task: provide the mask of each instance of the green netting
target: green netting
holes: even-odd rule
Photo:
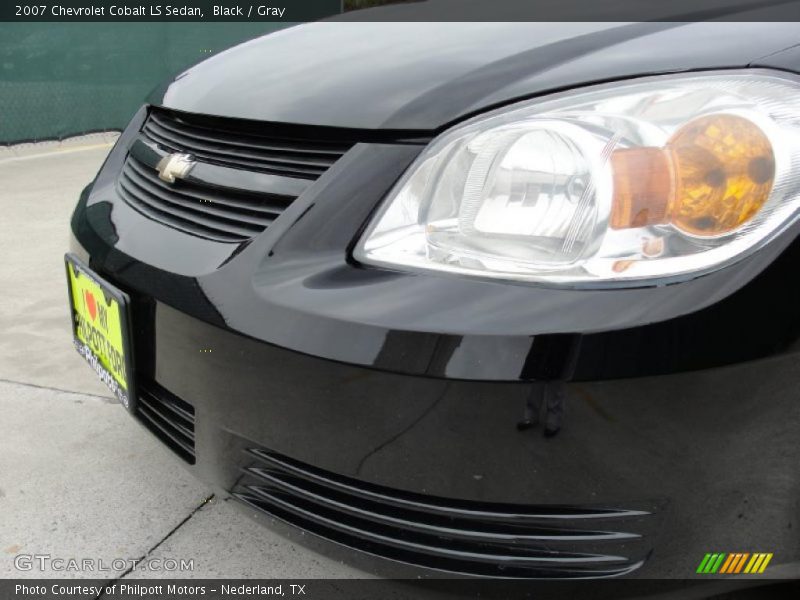
[[[162,80],[227,47],[285,26],[275,23],[0,23],[0,144],[31,140],[56,139],[91,131],[122,129],[151,90]]]

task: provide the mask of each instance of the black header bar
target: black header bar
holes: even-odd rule
[[[300,22],[331,18],[338,21],[415,21],[419,22],[518,21],[546,22],[559,21],[734,21],[791,22],[800,21],[800,0],[454,0],[159,0],[155,3],[144,0],[11,0],[0,4],[0,21],[89,22],[205,21],[210,22]]]

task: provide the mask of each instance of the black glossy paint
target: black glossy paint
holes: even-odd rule
[[[73,215],[74,250],[133,299],[137,377],[195,406],[196,474],[224,491],[247,496],[241,469],[255,466],[253,450],[274,453],[335,476],[404,493],[482,503],[641,511],[648,519],[612,530],[636,536],[636,544],[610,542],[601,550],[643,565],[636,576],[688,577],[706,551],[775,551],[774,568],[800,566],[798,449],[798,337],[800,333],[797,224],[756,254],[718,272],[665,286],[622,289],[568,289],[362,267],[351,260],[350,250],[376,206],[437,130],[478,110],[571,85],[666,71],[757,66],[796,70],[796,27],[779,24],[661,24],[627,25],[435,25],[391,25],[305,25],[238,47],[192,69],[153,100],[176,110],[254,120],[252,126],[320,136],[347,133],[356,144],[318,180],[304,183],[297,199],[261,234],[242,244],[214,242],[177,231],[140,214],[118,197],[115,181],[129,150],[150,165],[165,152],[139,137],[146,109],[137,114]],[[190,175],[202,184],[256,189],[276,182],[220,165],[199,165]],[[375,554],[417,564],[391,543],[387,549],[327,528],[318,534]],[[584,541],[553,542],[559,552],[587,552]],[[516,426],[539,411],[547,431]],[[293,515],[288,520],[308,528],[321,527]],[[401,35],[417,43],[397,44]]]
[[[419,145],[358,144],[324,176],[311,184],[271,227],[251,242],[239,245],[205,240],[164,227],[117,200],[114,179],[100,175],[87,202],[84,220],[75,219],[87,232],[86,243],[95,267],[120,282],[198,317],[258,339],[317,356],[401,372],[470,379],[523,380],[559,378],[605,379],[711,367],[765,356],[791,348],[800,330],[795,314],[800,289],[791,278],[798,250],[792,245],[797,225],[760,252],[730,267],[699,278],[667,286],[609,290],[570,290],[432,274],[391,272],[352,264],[348,250],[376,205],[421,149]],[[108,161],[108,172],[119,170],[128,145],[139,152],[135,133],[128,133]],[[770,310],[752,311],[753,300],[770,297]],[[215,166],[212,170],[236,177],[235,170]],[[192,177],[203,177],[205,164]],[[366,180],[352,173],[370,173]]]
[[[160,305],[157,309],[156,353],[164,357],[156,377],[180,396],[193,399],[198,411],[200,475],[231,490],[240,474],[230,466],[254,464],[241,450],[255,444],[329,471],[396,489],[479,502],[506,502],[551,508],[567,505],[647,511],[652,516],[639,523],[592,522],[592,527],[645,535],[643,540],[596,545],[566,540],[554,547],[561,550],[601,551],[637,558],[655,552],[642,577],[689,577],[697,554],[704,547],[780,548],[783,562],[798,561],[800,546],[796,533],[799,486],[793,467],[800,459],[796,438],[800,416],[797,356],[696,374],[567,385],[562,430],[552,438],[543,437],[541,427],[518,431],[526,400],[538,390],[530,384],[471,382],[405,376],[338,364],[235,338]],[[195,347],[214,347],[213,359],[192,351]],[[757,453],[759,467],[746,468]],[[566,519],[565,526],[580,527],[581,523]]]
[[[153,95],[151,102],[180,110],[267,121],[372,129],[434,130],[489,107],[554,90],[642,75],[700,69],[743,67],[797,43],[797,28],[795,23],[561,23],[556,26],[545,23],[322,23],[297,26],[235,47],[187,70]]]

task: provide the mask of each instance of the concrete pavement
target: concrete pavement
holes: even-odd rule
[[[95,136],[65,144],[47,144],[0,150],[0,301],[0,539],[0,577],[41,577],[130,578],[144,575],[140,572],[127,573],[121,562],[114,570],[114,559],[167,558],[193,560],[193,571],[179,573],[183,577],[235,577],[329,578],[362,577],[366,575],[294,545],[250,521],[187,474],[173,455],[125,413],[72,348],[62,256],[67,247],[69,217],[81,189],[92,179],[110,148],[108,137]],[[34,562],[30,570],[19,570],[21,556],[36,554],[59,558],[93,559],[112,569],[105,572],[55,570],[52,564],[43,570]],[[173,571],[147,572],[146,577],[172,577]]]

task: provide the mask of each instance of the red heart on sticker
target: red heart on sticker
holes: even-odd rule
[[[96,304],[95,299],[92,293],[87,290],[84,291],[85,299],[85,303],[91,317],[94,322],[97,312],[97,308]]]

